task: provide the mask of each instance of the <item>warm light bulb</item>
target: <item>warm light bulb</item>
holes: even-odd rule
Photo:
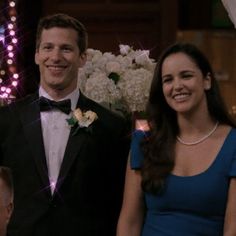
[[[15,16],[11,16],[10,20],[11,18],[11,21],[15,22],[16,21],[16,17]]]
[[[0,73],[1,75],[5,75],[6,71],[5,73],[5,70],[1,70]]]
[[[7,64],[11,65],[12,63],[13,65],[13,60],[12,59],[8,59],[7,62]]]
[[[15,7],[15,2],[14,1],[10,1],[9,4],[10,7]]]

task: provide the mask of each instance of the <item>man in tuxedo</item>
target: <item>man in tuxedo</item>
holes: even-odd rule
[[[126,122],[119,116],[111,112],[83,95],[77,87],[77,80],[78,68],[84,65],[86,61],[87,35],[85,28],[79,21],[65,14],[56,14],[41,19],[38,26],[36,44],[35,61],[40,71],[40,86],[38,92],[15,102],[9,106],[0,109],[0,164],[7,166],[12,169],[15,188],[15,207],[8,229],[9,236],[110,236],[115,235],[115,229],[121,204],[126,159],[129,147],[126,132]],[[78,121],[70,119],[77,108],[81,109],[76,112]],[[88,120],[87,127],[83,123],[84,118]]]
[[[6,233],[7,225],[11,216],[13,209],[13,183],[10,169],[6,167],[0,167],[0,236],[6,236]]]

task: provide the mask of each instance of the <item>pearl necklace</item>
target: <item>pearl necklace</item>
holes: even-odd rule
[[[198,144],[204,141],[205,140],[215,132],[219,124],[218,120],[215,125],[211,131],[206,135],[200,139],[194,142],[186,142],[182,140],[179,136],[177,136],[177,140],[182,144],[187,145],[189,146]]]

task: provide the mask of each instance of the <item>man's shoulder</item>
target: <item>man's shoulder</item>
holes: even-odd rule
[[[33,93],[35,94],[29,94],[24,97],[20,98],[17,99],[10,104],[9,107],[12,110],[20,110],[25,107],[29,105],[34,104],[34,102],[36,102],[38,98],[38,93]]]
[[[30,103],[38,99],[38,93],[32,93],[34,94],[29,94],[23,97],[16,100],[12,103],[12,105],[19,106]]]
[[[2,117],[9,116],[11,116],[16,117],[18,112],[26,107],[30,104],[34,104],[32,103],[37,100],[37,94],[31,94],[21,98],[19,98],[13,101],[9,104],[0,108],[0,113]]]

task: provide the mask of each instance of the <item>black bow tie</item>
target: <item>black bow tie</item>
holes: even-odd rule
[[[67,114],[69,114],[71,111],[71,100],[69,99],[64,100],[56,102],[57,101],[53,101],[42,96],[42,97],[39,98],[39,103],[40,111],[46,111],[54,109],[58,109]]]

